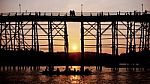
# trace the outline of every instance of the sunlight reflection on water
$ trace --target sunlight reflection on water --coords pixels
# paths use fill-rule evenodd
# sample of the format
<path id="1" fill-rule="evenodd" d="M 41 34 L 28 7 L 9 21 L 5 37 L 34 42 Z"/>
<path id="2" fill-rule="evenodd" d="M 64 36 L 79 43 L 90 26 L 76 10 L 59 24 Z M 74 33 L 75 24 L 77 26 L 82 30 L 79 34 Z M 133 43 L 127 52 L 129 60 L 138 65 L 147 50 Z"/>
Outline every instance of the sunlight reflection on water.
<path id="1" fill-rule="evenodd" d="M 49 76 L 43 75 L 37 72 L 29 72 L 29 70 L 28 70 L 25 72 L 7 72 L 7 74 L 2 72 L 0 74 L 0 84 L 19 84 L 42 84 L 40 83 L 49 84 L 109 84 L 134 84 L 141 83 L 143 84 L 148 83 L 146 84 L 150 83 L 150 72 L 128 72 L 122 69 L 121 68 L 119 72 L 115 72 L 111 71 L 111 69 L 103 67 L 103 71 L 101 72 L 98 71 L 96 72 L 95 67 L 89 67 L 96 73 L 93 75 L 83 75 L 85 76 L 77 75 L 62 75 L 56 76 L 58 75 Z M 78 66 L 73 66 L 69 68 L 73 69 L 76 68 L 77 70 L 81 68 Z M 61 66 L 60 69 L 64 69 L 66 67 Z M 41 67 L 41 71 L 45 69 L 45 67 Z M 54 67 L 57 68 L 59 67 Z M 87 68 L 86 66 L 85 68 Z"/>

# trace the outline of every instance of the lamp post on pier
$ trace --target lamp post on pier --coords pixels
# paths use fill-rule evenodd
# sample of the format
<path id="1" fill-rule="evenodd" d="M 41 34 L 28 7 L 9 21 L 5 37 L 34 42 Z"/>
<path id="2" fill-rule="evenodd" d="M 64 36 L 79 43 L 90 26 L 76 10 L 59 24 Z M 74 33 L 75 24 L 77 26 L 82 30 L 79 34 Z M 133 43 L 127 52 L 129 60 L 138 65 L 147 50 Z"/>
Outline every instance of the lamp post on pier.
<path id="1" fill-rule="evenodd" d="M 81 17 L 83 14 L 83 4 L 81 4 Z"/>

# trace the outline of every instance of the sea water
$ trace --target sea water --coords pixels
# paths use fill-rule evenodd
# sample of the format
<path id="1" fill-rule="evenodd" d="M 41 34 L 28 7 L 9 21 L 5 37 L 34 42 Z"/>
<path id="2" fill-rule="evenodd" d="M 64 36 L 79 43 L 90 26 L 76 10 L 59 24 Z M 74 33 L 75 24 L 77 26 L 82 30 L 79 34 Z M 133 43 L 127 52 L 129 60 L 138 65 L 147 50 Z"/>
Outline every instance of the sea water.
<path id="1" fill-rule="evenodd" d="M 97 69 L 93 66 L 88 66 L 84 68 L 88 68 L 93 71 L 93 75 L 54 75 L 50 76 L 42 75 L 43 74 L 39 73 L 45 69 L 45 66 L 41 66 L 39 70 L 30 70 L 30 68 L 28 67 L 24 70 L 4 70 L 6 71 L 2 70 L 0 72 L 0 84 L 149 84 L 150 82 L 150 72 L 140 71 L 126 71 L 126 69 L 122 68 L 118 70 L 120 71 L 112 71 L 111 68 L 105 68 L 104 66 L 102 71 L 95 70 Z M 78 66 L 71 66 L 69 67 L 72 71 L 75 67 L 76 70 L 78 70 L 81 68 Z M 66 68 L 63 66 L 58 66 L 54 69 L 58 68 L 62 71 Z"/>

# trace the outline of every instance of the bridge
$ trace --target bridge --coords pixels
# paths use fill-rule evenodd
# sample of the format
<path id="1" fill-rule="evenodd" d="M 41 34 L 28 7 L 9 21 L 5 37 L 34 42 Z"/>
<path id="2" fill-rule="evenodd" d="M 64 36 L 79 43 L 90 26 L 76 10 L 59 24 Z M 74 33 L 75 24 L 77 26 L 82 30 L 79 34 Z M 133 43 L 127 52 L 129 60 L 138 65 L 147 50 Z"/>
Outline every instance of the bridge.
<path id="1" fill-rule="evenodd" d="M 52 65 L 50 66 L 59 65 L 66 65 L 66 70 L 69 65 L 80 65 L 83 71 L 85 65 L 92 65 L 99 66 L 112 64 L 125 63 L 143 63 L 148 64 L 150 46 L 149 42 L 150 40 L 149 35 L 150 37 L 150 13 L 146 11 L 144 12 L 139 12 L 133 11 L 135 12 L 77 12 L 73 15 L 69 13 L 65 12 L 18 12 L 4 13 L 0 13 L 0 65 Z M 69 61 L 68 44 L 69 46 L 68 39 L 67 22 L 81 22 L 80 32 L 81 30 L 81 51 L 80 55 L 81 57 L 79 62 Z M 86 54 L 86 49 L 90 49 L 96 50 L 94 55 L 93 59 L 85 60 Z M 105 49 L 111 49 L 111 55 L 105 57 L 103 53 Z M 53 49 L 59 47 L 64 48 L 63 53 L 56 53 Z M 119 54 L 119 50 L 123 50 L 125 54 Z M 47 50 L 47 53 L 41 51 L 43 50 Z M 58 55 L 64 56 L 64 58 L 59 57 Z M 91 44 L 90 42 L 95 43 Z"/>

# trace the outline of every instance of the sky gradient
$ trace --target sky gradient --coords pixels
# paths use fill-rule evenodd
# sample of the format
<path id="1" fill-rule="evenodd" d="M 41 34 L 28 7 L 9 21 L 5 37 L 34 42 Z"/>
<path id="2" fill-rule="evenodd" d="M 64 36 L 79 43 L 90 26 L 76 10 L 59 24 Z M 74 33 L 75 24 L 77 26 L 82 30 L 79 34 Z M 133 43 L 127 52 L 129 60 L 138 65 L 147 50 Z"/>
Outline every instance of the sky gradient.
<path id="1" fill-rule="evenodd" d="M 13 12 L 19 11 L 19 9 L 18 4 L 20 3 L 22 7 L 22 11 L 34 11 L 32 12 L 38 11 L 42 11 L 46 12 L 55 11 L 67 12 L 71 9 L 74 9 L 76 11 L 80 11 L 81 9 L 81 4 L 83 4 L 83 10 L 86 11 L 117 11 L 135 11 L 133 10 L 141 11 L 141 6 L 142 2 L 144 5 L 144 9 L 148 10 L 150 9 L 149 2 L 150 4 L 150 0 L 0 0 L 0 11 L 5 12 L 10 12 L 15 11 Z"/>
<path id="2" fill-rule="evenodd" d="M 0 0 L 0 12 L 19 12 L 19 4 L 21 4 L 21 11 L 24 12 L 26 11 L 31 12 L 40 12 L 69 12 L 69 10 L 74 10 L 80 12 L 81 10 L 81 4 L 83 4 L 83 11 L 86 12 L 103 12 L 101 11 L 108 12 L 116 12 L 120 11 L 124 12 L 127 11 L 131 11 L 133 12 L 134 10 L 139 11 L 143 10 L 141 4 L 144 4 L 144 10 L 149 10 L 150 12 L 150 0 Z M 69 51 L 70 51 L 74 52 L 75 50 L 71 48 L 73 47 L 71 46 L 76 46 L 76 49 L 77 52 L 80 51 L 80 23 L 67 23 L 69 38 Z"/>

